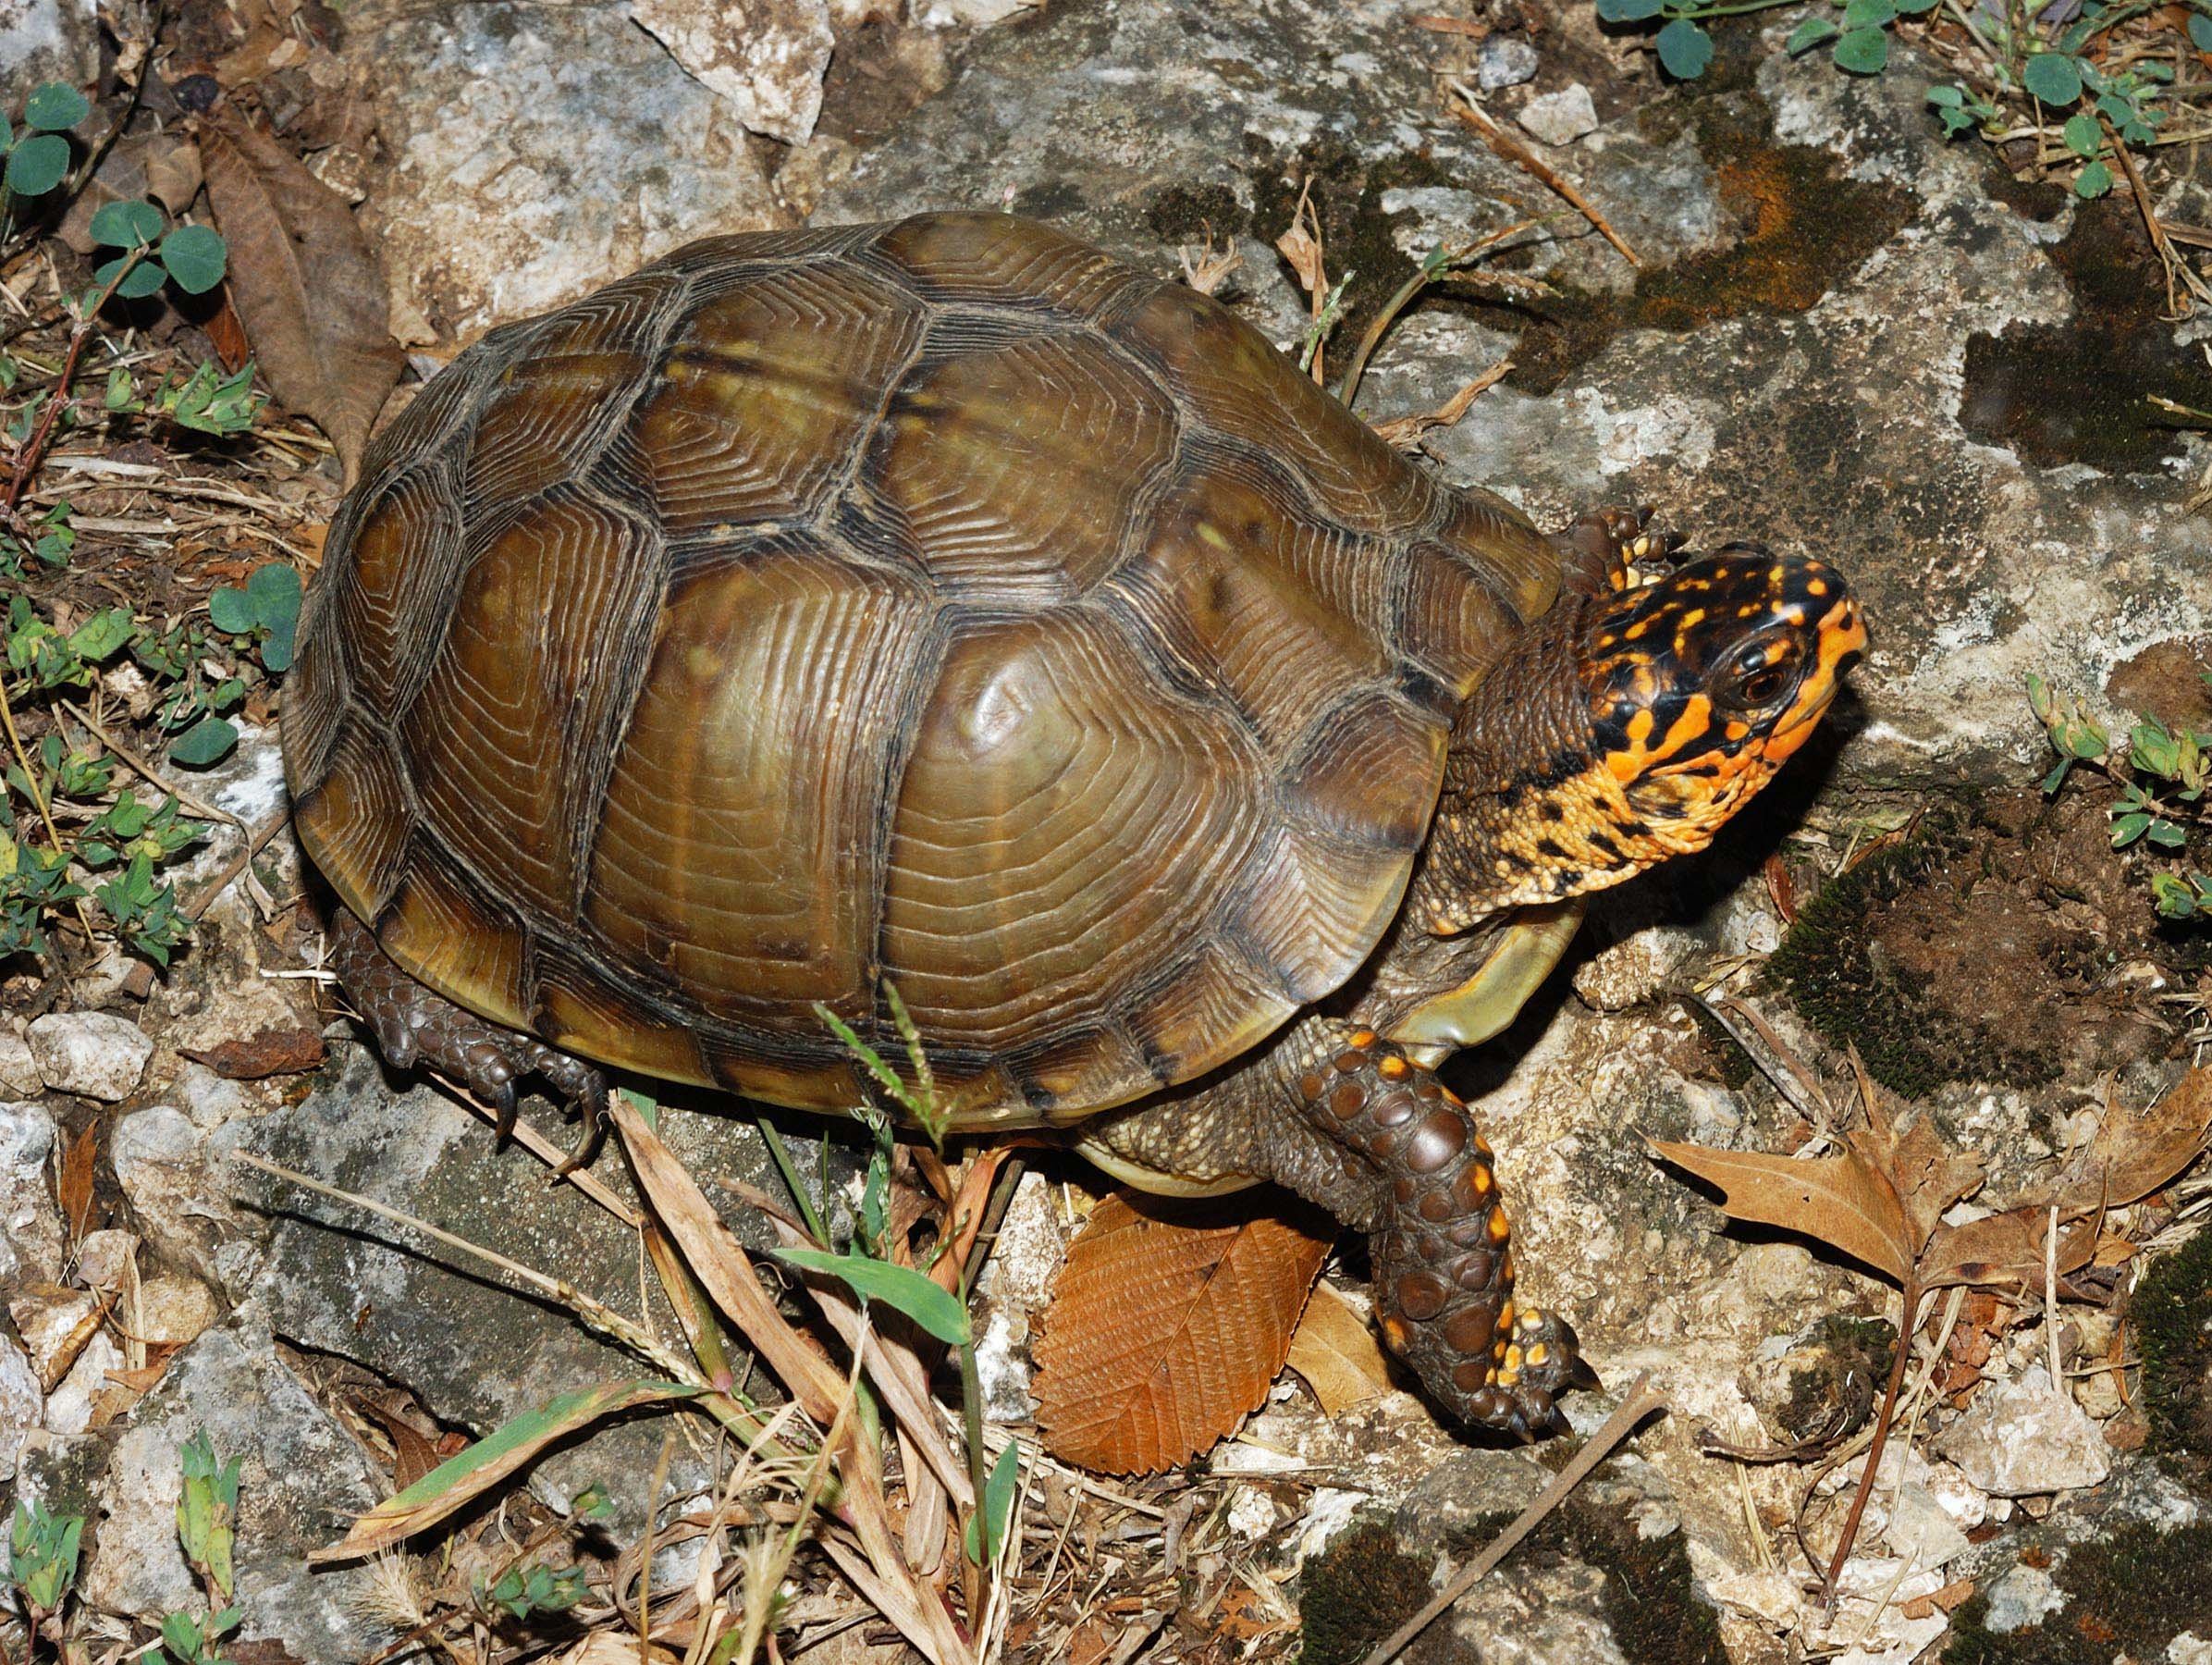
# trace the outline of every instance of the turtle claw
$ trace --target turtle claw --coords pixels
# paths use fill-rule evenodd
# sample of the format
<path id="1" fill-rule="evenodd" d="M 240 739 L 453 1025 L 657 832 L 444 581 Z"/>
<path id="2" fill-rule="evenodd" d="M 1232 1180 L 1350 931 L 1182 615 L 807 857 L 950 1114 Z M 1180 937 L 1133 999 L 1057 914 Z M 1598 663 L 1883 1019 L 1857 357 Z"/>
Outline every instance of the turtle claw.
<path id="1" fill-rule="evenodd" d="M 556 1169 L 562 1176 L 594 1160 L 603 1141 L 608 1081 L 601 1071 L 524 1033 L 493 1025 L 410 978 L 386 955 L 372 934 L 349 914 L 332 923 L 329 962 L 346 993 L 375 1036 L 382 1056 L 397 1070 L 425 1065 L 453 1078 L 492 1110 L 496 1140 L 502 1144 L 511 1136 L 517 1120 L 519 1079 L 537 1075 L 561 1094 L 570 1114 L 582 1116 L 584 1133 Z"/>

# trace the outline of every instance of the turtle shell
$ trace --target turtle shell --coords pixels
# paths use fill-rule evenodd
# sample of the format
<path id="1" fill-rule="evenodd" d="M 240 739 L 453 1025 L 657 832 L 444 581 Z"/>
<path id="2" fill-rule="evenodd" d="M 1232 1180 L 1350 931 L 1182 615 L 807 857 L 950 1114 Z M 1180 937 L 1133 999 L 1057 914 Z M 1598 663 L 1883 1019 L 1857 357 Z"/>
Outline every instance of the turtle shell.
<path id="1" fill-rule="evenodd" d="M 483 1016 L 595 1060 L 798 1106 L 850 1105 L 862 1088 L 817 1004 L 880 1042 L 894 985 L 965 1127 L 1071 1120 L 1219 1067 L 1345 980 L 1370 955 L 1395 912 L 1437 798 L 1451 715 L 1503 635 L 1552 600 L 1557 557 L 1509 505 L 1441 487 L 1393 451 L 1227 309 L 1046 228 L 1011 216 L 942 213 L 886 224 L 702 241 L 555 313 L 492 332 L 444 370 L 383 435 L 334 521 L 309 598 L 284 716 L 285 758 L 303 845 L 343 899 L 412 976 Z"/>

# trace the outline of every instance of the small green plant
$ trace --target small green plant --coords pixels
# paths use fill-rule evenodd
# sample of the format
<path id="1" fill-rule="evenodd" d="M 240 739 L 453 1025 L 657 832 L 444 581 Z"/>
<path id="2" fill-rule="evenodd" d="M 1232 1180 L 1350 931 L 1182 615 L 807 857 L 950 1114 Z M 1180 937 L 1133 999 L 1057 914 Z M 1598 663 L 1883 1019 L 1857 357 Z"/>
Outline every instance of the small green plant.
<path id="1" fill-rule="evenodd" d="M 43 196 L 58 188 L 67 178 L 72 162 L 72 150 L 66 134 L 90 115 L 90 104 L 72 87 L 50 81 L 34 88 L 22 109 L 20 133 L 0 117 L 0 154 L 5 155 L 4 167 L 0 167 L 0 231 L 10 224 L 15 200 Z"/>
<path id="2" fill-rule="evenodd" d="M 2144 150 L 2157 143 L 2174 75 L 2171 60 L 2187 51 L 2212 51 L 2212 0 L 2191 0 L 2184 29 L 2174 29 L 2158 0 L 2087 0 L 2075 14 L 2059 7 L 1976 6 L 1957 13 L 1965 31 L 1961 50 L 1975 62 L 1973 78 L 1930 87 L 1927 100 L 1948 136 L 1977 131 L 1991 139 L 2018 139 L 2022 128 L 2054 136 L 2073 159 L 2072 189 L 2084 199 L 2111 191 L 2125 151 Z M 1942 0 L 1825 0 L 1788 35 L 1783 49 L 1792 56 L 1825 46 L 1837 68 L 1855 76 L 1879 75 L 1890 62 L 1890 39 L 1900 24 L 1934 18 Z M 1701 78 L 1715 52 L 1707 24 L 1793 3 L 1797 0 L 1595 0 L 1599 18 L 1613 24 L 1659 23 L 1653 44 L 1665 71 L 1682 80 Z M 2129 22 L 2173 36 L 2170 44 L 2106 53 L 2106 36 Z"/>
<path id="3" fill-rule="evenodd" d="M 43 1504 L 18 1501 L 10 1532 L 8 1574 L 25 1617 L 30 1637 L 29 1652 L 35 1655 L 40 1629 L 51 1624 L 71 1590 L 76 1577 L 83 1518 L 53 1516 Z"/>
<path id="4" fill-rule="evenodd" d="M 242 1614 L 231 1601 L 234 1592 L 234 1529 L 240 1489 L 240 1460 L 221 1461 L 203 1428 L 194 1433 L 179 1449 L 181 1486 L 176 1518 L 179 1543 L 207 1597 L 207 1612 L 197 1615 L 173 1611 L 160 1624 L 162 1645 L 145 1656 L 151 1665 L 227 1665 L 218 1648 L 222 1638 L 237 1628 Z"/>
<path id="5" fill-rule="evenodd" d="M 2212 781 L 2212 734 L 2169 726 L 2149 716 L 2138 718 L 2124 741 L 2116 744 L 2108 726 L 2090 716 L 2080 700 L 2056 695 L 2039 675 L 2027 677 L 2028 700 L 2059 759 L 2041 783 L 2046 794 L 2057 793 L 2078 767 L 2103 775 L 2116 790 L 2108 809 L 2112 846 L 2118 850 L 2138 845 L 2181 857 L 2191 849 L 2192 832 L 2206 825 L 2205 795 Z M 2164 919 L 2187 921 L 2212 914 L 2212 876 L 2189 869 L 2159 869 L 2149 876 L 2154 906 Z"/>
<path id="6" fill-rule="evenodd" d="M 479 1608 L 487 1612 L 498 1610 L 516 1621 L 525 1621 L 534 1615 L 566 1612 L 589 1594 L 586 1570 L 579 1565 L 557 1569 L 534 1561 L 508 1568 L 496 1579 L 478 1578 L 473 1590 Z"/>

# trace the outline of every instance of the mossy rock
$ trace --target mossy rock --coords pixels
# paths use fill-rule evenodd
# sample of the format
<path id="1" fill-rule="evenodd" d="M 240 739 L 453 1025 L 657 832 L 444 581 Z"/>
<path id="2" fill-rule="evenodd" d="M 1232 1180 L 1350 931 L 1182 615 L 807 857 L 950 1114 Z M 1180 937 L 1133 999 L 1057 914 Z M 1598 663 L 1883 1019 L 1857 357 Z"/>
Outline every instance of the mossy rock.
<path id="1" fill-rule="evenodd" d="M 1432 1597 L 1428 1564 L 1401 1551 L 1396 1536 L 1386 1523 L 1370 1520 L 1354 1522 L 1332 1539 L 1323 1554 L 1308 1564 L 1302 1575 L 1298 1599 L 1302 1638 L 1301 1665 L 1354 1665 Z"/>
<path id="2" fill-rule="evenodd" d="M 1961 1021 L 1935 998 L 1926 980 L 1899 967 L 1882 949 L 1878 933 L 1884 910 L 1921 884 L 1945 861 L 1968 856 L 1976 843 L 1962 813 L 1932 813 L 1911 839 L 1868 857 L 1826 882 L 1803 907 L 1765 968 L 1810 1025 L 1839 1051 L 1855 1044 L 1875 1081 L 1908 1100 L 1922 1100 L 1952 1080 L 1992 1079 L 2030 1087 L 2049 1081 L 2058 1073 L 2055 1055 L 2026 1042 L 2015 1046 L 1981 1025 Z"/>
<path id="3" fill-rule="evenodd" d="M 2135 1291 L 2130 1309 L 2143 1362 L 2143 1398 L 2150 1426 L 2146 1447 L 2175 1477 L 2212 1494 L 2212 1229 L 2202 1229 L 2179 1250 L 2156 1261 Z"/>
<path id="4" fill-rule="evenodd" d="M 2117 1658 L 2163 1662 L 2172 1640 L 2184 1633 L 2212 1637 L 2212 1580 L 2205 1574 L 2212 1557 L 2212 1523 L 2163 1532 L 2147 1523 L 2132 1521 L 2068 1551 L 2052 1574 L 2066 1601 L 2034 1626 L 1999 1634 L 1986 1628 L 1989 1597 L 1979 1593 L 1955 1614 L 1944 1665 L 2108 1665 Z"/>

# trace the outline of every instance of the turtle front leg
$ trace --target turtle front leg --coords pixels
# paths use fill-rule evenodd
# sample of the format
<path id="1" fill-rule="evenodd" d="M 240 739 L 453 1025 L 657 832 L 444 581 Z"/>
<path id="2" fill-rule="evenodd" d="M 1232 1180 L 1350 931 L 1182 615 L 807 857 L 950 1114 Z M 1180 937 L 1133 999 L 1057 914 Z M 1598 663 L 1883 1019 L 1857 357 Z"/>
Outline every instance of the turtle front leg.
<path id="1" fill-rule="evenodd" d="M 496 1109 L 496 1135 L 502 1142 L 512 1131 L 517 1110 L 516 1080 L 535 1073 L 557 1089 L 583 1123 L 582 1137 L 556 1171 L 561 1175 L 594 1159 L 601 1142 L 608 1088 L 600 1071 L 527 1035 L 492 1024 L 413 980 L 386 954 L 370 931 L 352 914 L 340 910 L 329 931 L 327 965 L 350 1004 L 375 1034 L 382 1055 L 394 1068 L 405 1070 L 422 1063 L 450 1075 Z"/>
<path id="2" fill-rule="evenodd" d="M 1265 1061 L 1191 1095 L 1150 1104 L 1086 1130 L 1082 1146 L 1116 1175 L 1148 1189 L 1187 1191 L 1231 1189 L 1239 1178 L 1282 1183 L 1370 1235 L 1375 1317 L 1382 1336 L 1439 1402 L 1464 1419 L 1525 1438 L 1561 1427 L 1555 1402 L 1565 1388 L 1594 1384 L 1571 1326 L 1558 1315 L 1515 1302 L 1510 1234 L 1487 1145 L 1477 1132 L 1466 1104 L 1395 1045 L 1354 1024 L 1316 1017 L 1296 1027 Z"/>

